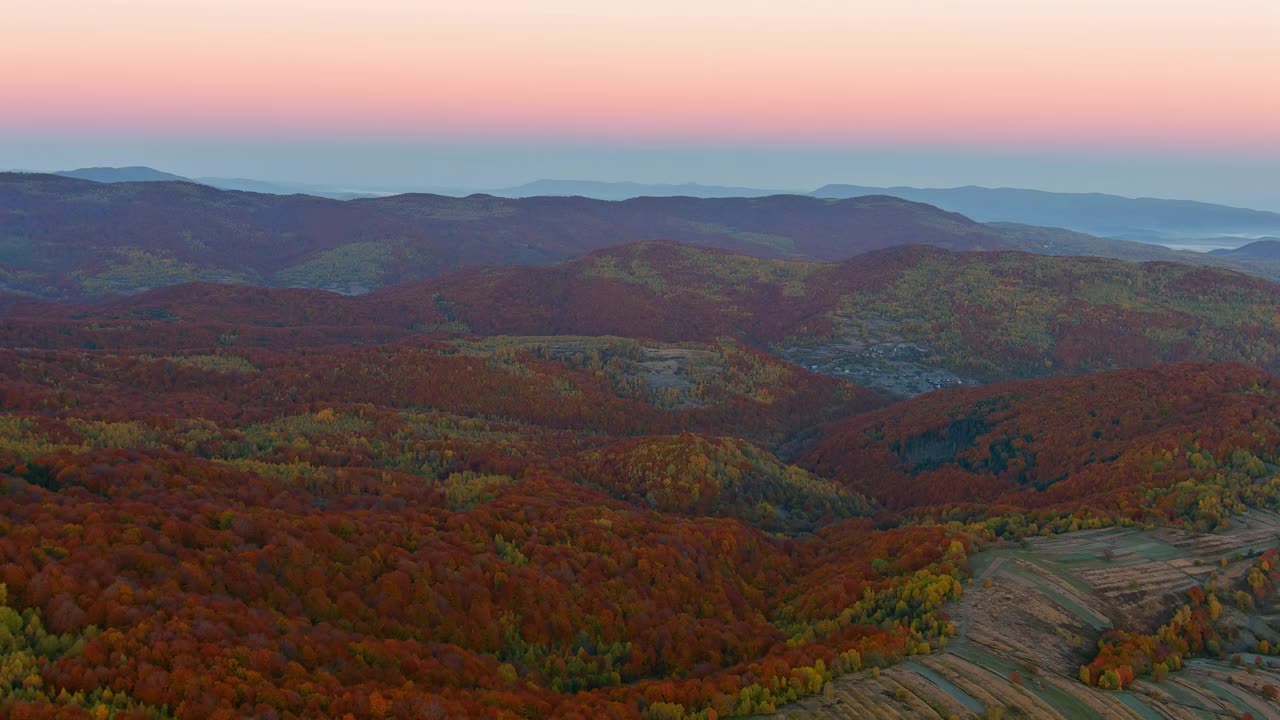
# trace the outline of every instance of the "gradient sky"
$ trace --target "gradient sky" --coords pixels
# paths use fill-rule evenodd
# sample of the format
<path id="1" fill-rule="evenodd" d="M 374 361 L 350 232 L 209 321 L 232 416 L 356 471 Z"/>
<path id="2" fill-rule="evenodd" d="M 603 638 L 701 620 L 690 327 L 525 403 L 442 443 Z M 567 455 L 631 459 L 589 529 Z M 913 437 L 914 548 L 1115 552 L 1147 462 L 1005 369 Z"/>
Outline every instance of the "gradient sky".
<path id="1" fill-rule="evenodd" d="M 810 187 L 829 182 L 935 185 L 975 183 L 1190 197 L 1280 207 L 1280 1 L 1271 0 L 927 0 L 893 3 L 876 0 L 467 0 L 349 0 L 1 0 L 0 167 L 57 168 L 97 164 L 148 164 L 188 175 L 232 175 L 354 185 L 502 185 L 549 177 Z"/>

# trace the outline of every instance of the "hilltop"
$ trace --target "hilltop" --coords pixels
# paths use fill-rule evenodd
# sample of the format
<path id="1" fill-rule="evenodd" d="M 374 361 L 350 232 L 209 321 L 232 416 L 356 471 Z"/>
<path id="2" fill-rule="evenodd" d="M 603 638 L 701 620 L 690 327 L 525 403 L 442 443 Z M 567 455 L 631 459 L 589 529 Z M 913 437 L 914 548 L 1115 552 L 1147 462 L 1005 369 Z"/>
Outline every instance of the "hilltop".
<path id="1" fill-rule="evenodd" d="M 128 167 L 92 167 L 61 171 L 53 174 L 65 177 L 103 183 L 134 182 L 196 182 L 188 178 L 143 166 L 132 166 Z"/>

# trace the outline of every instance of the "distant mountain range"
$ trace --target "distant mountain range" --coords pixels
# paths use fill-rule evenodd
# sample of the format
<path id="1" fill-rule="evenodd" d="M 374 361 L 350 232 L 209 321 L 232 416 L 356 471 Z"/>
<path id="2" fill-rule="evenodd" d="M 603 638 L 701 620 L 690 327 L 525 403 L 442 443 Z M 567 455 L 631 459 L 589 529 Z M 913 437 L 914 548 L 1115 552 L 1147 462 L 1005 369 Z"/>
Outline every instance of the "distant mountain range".
<path id="1" fill-rule="evenodd" d="M 695 197 L 706 198 L 759 197 L 784 194 L 807 194 L 801 191 L 696 184 L 648 184 L 632 182 L 609 182 L 578 180 L 538 180 L 515 186 L 489 189 L 436 187 L 408 187 L 345 189 L 330 185 L 242 178 L 208 177 L 185 177 L 143 166 L 126 167 L 95 167 L 53 172 L 58 175 L 104 183 L 178 181 L 207 185 L 221 189 L 284 195 L 305 194 L 342 200 L 375 197 L 416 192 L 463 197 L 473 194 L 485 194 L 505 198 L 548 197 L 584 197 L 603 200 L 623 200 L 641 197 Z"/>
<path id="2" fill-rule="evenodd" d="M 127 167 L 97 167 L 79 168 L 74 170 L 60 171 L 53 173 L 61 176 L 103 183 L 130 182 L 159 182 L 166 181 L 195 182 L 188 178 L 143 166 L 131 166 Z"/>
<path id="3" fill-rule="evenodd" d="M 325 185 L 269 181 L 241 178 L 204 177 L 190 178 L 142 166 L 125 167 L 100 167 L 82 168 L 52 173 L 60 176 L 103 183 L 138 182 L 185 182 L 204 185 L 221 189 L 282 195 L 303 194 L 345 200 L 393 194 L 389 192 L 364 192 L 347 190 Z"/>
<path id="4" fill-rule="evenodd" d="M 219 189 L 281 195 L 303 194 L 340 200 L 347 200 L 380 196 L 386 194 L 343 190 L 329 186 L 294 183 L 287 183 L 240 178 L 199 177 L 189 181 L 211 186 Z"/>
<path id="5" fill-rule="evenodd" d="M 694 183 L 672 184 L 648 184 L 632 182 L 610 182 L 575 180 L 553 180 L 543 179 L 517 186 L 483 191 L 487 194 L 503 197 L 566 196 L 578 196 L 604 200 L 625 200 L 640 197 L 692 197 L 707 198 L 758 197 L 789 194 L 806 194 L 798 191 L 698 184 Z"/>
<path id="6" fill-rule="evenodd" d="M 45 174 L 0 173 L 0 289 L 46 297 L 102 296 L 191 281 L 219 281 L 320 288 L 353 293 L 483 265 L 549 265 L 627 241 L 672 240 L 770 258 L 802 260 L 837 260 L 898 245 L 931 245 L 950 250 L 1020 250 L 1045 255 L 1094 255 L 1127 260 L 1162 260 L 1218 266 L 1277 277 L 1276 264 L 1209 255 L 1014 223 L 984 224 L 925 204 L 881 196 L 840 200 L 794 195 L 708 199 L 693 197 L 643 197 L 622 201 L 589 200 L 584 197 L 526 197 L 403 195 L 346 201 L 310 196 L 227 191 L 185 182 L 91 182 Z"/>
<path id="7" fill-rule="evenodd" d="M 1152 242 L 1162 242 L 1227 235 L 1255 237 L 1280 232 L 1280 213 L 1246 209 L 1192 201 L 1125 197 L 1094 193 L 1059 193 L 1025 189 L 969 187 L 930 189 L 903 187 L 880 188 L 849 185 L 829 185 L 810 193 L 816 197 L 848 198 L 872 195 L 887 195 L 929 204 L 985 222 L 1012 222 L 1065 228 L 1097 235 Z"/>
<path id="8" fill-rule="evenodd" d="M 340 187 L 331 185 L 214 177 L 187 178 L 144 167 L 120 168 L 86 168 L 56 173 L 65 176 L 102 182 L 189 181 L 223 189 L 276 194 L 303 194 L 346 200 L 422 191 L 459 197 L 477 193 L 509 198 L 548 197 L 582 197 L 603 200 L 624 200 L 642 197 L 688 197 L 711 198 L 750 197 L 790 194 L 837 199 L 879 195 L 920 202 L 962 214 L 981 222 L 1000 222 L 1062 228 L 1099 236 L 1161 244 L 1202 244 L 1207 238 L 1233 244 L 1280 233 L 1280 213 L 1185 200 L 1134 198 L 1094 193 L 1065 193 L 1009 188 L 962 187 L 950 188 L 882 187 L 834 184 L 811 191 L 696 184 L 657 184 L 543 179 L 516 186 L 491 189 L 383 187 L 378 188 Z"/>
<path id="9" fill-rule="evenodd" d="M 548 265 L 624 242 L 661 239 L 737 251 L 762 257 L 804 260 L 841 260 L 869 251 L 907 244 L 926 244 L 953 250 L 1018 250 L 1040 254 L 1107 256 L 1130 260 L 1166 260 L 1250 270 L 1251 265 L 1238 260 L 1019 224 L 984 224 L 928 205 L 882 196 L 836 200 L 794 195 L 741 198 L 646 197 L 614 202 L 575 197 L 501 198 L 479 194 L 464 198 L 419 194 L 342 201 L 310 196 L 231 192 L 197 184 L 173 182 L 121 182 L 105 184 L 51 175 L 0 172 L 0 289 L 46 297 L 77 297 L 124 293 L 195 280 L 215 280 L 280 286 L 317 287 L 358 294 L 381 286 L 482 265 Z"/>

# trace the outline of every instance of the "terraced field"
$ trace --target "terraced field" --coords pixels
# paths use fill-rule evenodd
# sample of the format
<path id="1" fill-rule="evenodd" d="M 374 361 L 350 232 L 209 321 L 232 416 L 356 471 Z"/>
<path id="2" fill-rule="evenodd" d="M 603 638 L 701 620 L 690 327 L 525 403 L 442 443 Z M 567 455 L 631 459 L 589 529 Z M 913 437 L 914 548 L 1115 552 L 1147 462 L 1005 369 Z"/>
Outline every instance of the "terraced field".
<path id="1" fill-rule="evenodd" d="M 1103 630 L 1115 627 L 1148 632 L 1158 626 L 1181 600 L 1183 592 L 1216 576 L 1223 583 L 1236 584 L 1251 565 L 1249 558 L 1257 551 L 1276 545 L 1280 536 L 1280 514 L 1253 512 L 1235 519 L 1230 530 L 1210 536 L 1174 530 L 1105 529 L 1032 539 L 1021 546 L 991 549 L 972 558 L 973 579 L 953 612 L 959 633 L 943 650 L 882 671 L 860 673 L 835 679 L 821 696 L 782 708 L 774 718 L 1060 718 L 1066 720 L 1137 719 L 1280 718 L 1280 704 L 1264 695 L 1267 684 L 1280 687 L 1280 658 L 1241 653 L 1230 662 L 1197 658 L 1161 683 L 1144 681 L 1121 693 L 1087 687 L 1075 678 L 1080 665 L 1088 661 Z M 1261 614 L 1257 622 L 1274 622 L 1274 615 Z"/>

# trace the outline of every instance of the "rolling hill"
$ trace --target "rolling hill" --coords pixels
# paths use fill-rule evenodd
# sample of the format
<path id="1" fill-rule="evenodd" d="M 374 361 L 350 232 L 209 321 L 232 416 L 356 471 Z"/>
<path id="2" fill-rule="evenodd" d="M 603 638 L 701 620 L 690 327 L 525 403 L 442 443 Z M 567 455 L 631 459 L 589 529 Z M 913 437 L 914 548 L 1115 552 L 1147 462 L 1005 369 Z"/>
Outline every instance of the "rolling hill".
<path id="1" fill-rule="evenodd" d="M 1166 263 L 1137 264 L 1097 258 L 1046 257 L 1022 253 L 956 253 L 925 246 L 900 247 L 858 256 L 842 263 L 814 263 L 763 259 L 669 243 L 644 243 L 607 250 L 552 268 L 513 268 L 467 273 L 389 288 L 368 299 L 432 314 L 433 322 L 455 322 L 481 334 L 613 334 L 673 340 L 737 337 L 810 368 L 855 379 L 892 394 L 914 394 L 922 389 L 903 382 L 930 369 L 948 370 L 955 377 L 986 381 L 1135 366 L 1182 359 L 1244 360 L 1274 369 L 1280 357 L 1280 286 L 1233 273 Z"/>
<path id="2" fill-rule="evenodd" d="M 0 657 L 23 672 L 3 679 L 0 713 L 41 718 L 102 707 L 128 718 L 252 715 L 442 717 L 643 719 L 767 715 L 791 702 L 850 702 L 869 691 L 877 708 L 923 716 L 920 702 L 893 690 L 901 682 L 946 708 L 1061 707 L 1065 698 L 1111 710 L 1118 698 L 1060 674 L 1062 664 L 1122 665 L 1039 625 L 1010 627 L 1011 608 L 1080 615 L 1066 627 L 1091 641 L 1102 629 L 1095 612 L 1138 634 L 1128 612 L 1158 619 L 1177 610 L 1175 591 L 1227 572 L 1222 597 L 1258 571 L 1251 550 L 1274 540 L 1274 532 L 1193 538 L 1192 554 L 1208 567 L 1156 574 L 1132 554 L 1169 562 L 1174 539 L 1116 538 L 1109 547 L 1069 531 L 1143 521 L 1200 529 L 1233 521 L 1232 512 L 1276 505 L 1276 378 L 1242 365 L 1183 365 L 934 393 L 887 408 L 864 390 L 728 345 L 662 345 L 610 338 L 473 338 L 444 342 L 421 338 L 364 346 L 243 348 L 238 338 L 199 349 L 6 347 L 0 351 L 0 615 L 9 634 Z M 1255 652 L 1271 632 L 1240 611 L 1223 613 L 1249 630 L 1203 662 L 1226 668 L 1226 652 Z M 764 448 L 824 424 L 826 437 L 796 467 Z M 1177 680 L 1211 699 L 1218 675 L 1192 670 Z M 1074 578 L 1082 554 L 1118 579 Z M 1022 643 L 1053 661 L 1035 678 Z M 1140 604 L 1125 587 L 1168 590 Z M 692 383 L 684 394 L 667 392 L 681 376 Z M 973 576 L 999 583 L 992 589 L 965 583 Z M 1262 685 L 1239 691 L 1265 703 Z M 684 373 L 663 369 L 683 356 Z"/>
<path id="3" fill-rule="evenodd" d="M 554 266 L 477 269 L 400 284 L 354 298 L 316 290 L 201 283 L 178 285 L 86 306 L 10 299 L 0 337 L 8 346 L 83 347 L 203 347 L 228 334 L 244 346 L 369 344 L 427 333 L 440 337 L 508 335 L 617 336 L 668 342 L 740 342 L 817 372 L 864 384 L 890 396 L 910 396 L 938 388 L 1191 360 L 1247 362 L 1273 370 L 1280 366 L 1280 286 L 1232 272 L 1167 263 L 1132 263 L 1109 259 L 1042 256 L 1018 252 L 958 253 L 927 246 L 905 246 L 863 254 L 840 263 L 763 259 L 714 249 L 664 242 L 627 244 Z"/>
<path id="4" fill-rule="evenodd" d="M 1190 511 L 1198 515 L 1199 529 L 1207 533 L 1256 500 L 1254 492 L 1274 493 L 1280 486 L 1262 481 L 1275 475 L 1280 430 L 1271 419 L 1280 410 L 1275 376 L 1245 365 L 1171 364 L 1047 380 L 1032 380 L 932 393 L 830 426 L 800 463 L 822 476 L 835 478 L 851 489 L 898 509 L 928 507 L 951 518 L 1015 507 L 1055 515 L 1124 512 L 1139 520 L 1166 522 Z"/>
<path id="5" fill-rule="evenodd" d="M 1280 500 L 1277 378 L 1241 363 L 1162 363 L 1187 358 L 1276 362 L 1276 285 L 1228 272 L 1171 264 L 900 246 L 833 262 L 761 258 L 668 241 L 606 248 L 554 266 L 473 269 L 351 296 L 310 289 L 190 282 L 91 303 L 14 300 L 0 323 L 0 716 L 38 718 L 303 717 L 689 720 L 872 708 L 889 718 L 1065 708 L 1064 716 L 1106 717 L 1123 708 L 1266 706 L 1269 658 L 1251 673 L 1230 664 L 1231 653 L 1268 658 L 1280 563 L 1270 513 Z M 827 351 L 902 375 L 906 365 L 972 371 L 981 381 L 1043 374 L 1039 379 L 942 390 L 894 403 L 865 387 L 777 358 Z M 194 195 L 196 200 L 261 201 L 190 185 L 150 184 Z M 1182 649 L 1169 636 L 1214 639 Z"/>
<path id="6" fill-rule="evenodd" d="M 1040 228 L 988 226 L 926 205 L 884 197 L 828 200 L 799 196 L 751 198 L 641 198 L 619 202 L 543 197 L 519 199 L 409 195 L 341 201 L 302 195 L 283 196 L 227 191 L 189 183 L 159 182 L 105 184 L 47 175 L 0 173 L 0 290 L 50 298 L 98 297 L 199 280 L 291 287 L 315 287 L 353 293 L 470 267 L 497 265 L 549 265 L 623 242 L 665 239 L 777 258 L 841 260 L 861 253 L 909 243 L 929 244 L 953 250 L 1014 250 L 1067 255 L 1095 254 L 1240 266 L 1236 261 Z"/>

